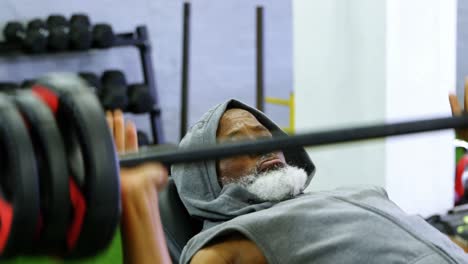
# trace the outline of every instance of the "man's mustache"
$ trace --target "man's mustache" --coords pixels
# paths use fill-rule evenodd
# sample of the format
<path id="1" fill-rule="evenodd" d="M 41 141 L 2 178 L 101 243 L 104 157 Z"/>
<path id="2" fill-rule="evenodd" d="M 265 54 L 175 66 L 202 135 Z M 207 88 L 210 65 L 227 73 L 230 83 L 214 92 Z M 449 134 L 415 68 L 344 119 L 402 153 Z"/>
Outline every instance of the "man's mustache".
<path id="1" fill-rule="evenodd" d="M 250 174 L 253 175 L 257 176 L 266 172 L 261 172 L 261 166 L 264 161 L 272 159 L 278 158 L 277 154 L 275 153 L 268 153 L 260 156 L 256 163 L 256 165 L 255 167 Z M 267 170 L 270 171 L 282 168 L 280 167 L 277 167 Z"/>

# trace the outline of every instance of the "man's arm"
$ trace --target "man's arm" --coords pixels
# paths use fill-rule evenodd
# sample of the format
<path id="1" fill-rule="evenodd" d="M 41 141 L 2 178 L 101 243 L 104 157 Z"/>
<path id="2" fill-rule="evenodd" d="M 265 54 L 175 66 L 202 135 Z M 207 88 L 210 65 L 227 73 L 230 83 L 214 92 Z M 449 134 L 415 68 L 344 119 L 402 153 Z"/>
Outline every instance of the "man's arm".
<path id="1" fill-rule="evenodd" d="M 140 264 L 151 263 L 171 263 L 166 244 L 159 213 L 157 190 L 163 186 L 166 180 L 167 172 L 161 164 L 148 164 L 132 169 L 121 169 L 122 185 L 122 220 L 121 224 L 123 251 L 124 255 L 124 263 L 136 263 Z"/>
<path id="2" fill-rule="evenodd" d="M 150 163 L 134 168 L 122 168 L 120 172 L 121 180 L 122 214 L 121 225 L 124 263 L 143 263 L 171 263 L 165 240 L 159 213 L 158 200 L 158 191 L 162 189 L 167 181 L 167 170 L 160 163 Z M 125 124 L 123 114 L 119 109 L 113 112 L 107 112 L 106 116 L 109 128 L 113 136 L 116 148 L 119 153 L 134 152 L 138 151 L 137 133 L 134 125 L 131 121 Z"/>
<path id="3" fill-rule="evenodd" d="M 213 243 L 203 248 L 194 255 L 190 263 L 193 264 L 201 264 L 205 263 L 222 264 L 244 263 L 261 264 L 266 264 L 267 262 L 263 254 L 256 244 L 239 233 L 229 236 Z"/>
<path id="4" fill-rule="evenodd" d="M 460 105 L 457 96 L 454 94 L 449 94 L 449 100 L 451 108 L 452 114 L 454 116 L 459 116 L 468 111 L 468 78 L 465 78 L 464 89 L 464 95 L 463 100 L 464 104 L 464 108 Z M 461 129 L 455 129 L 457 138 L 467 141 L 468 141 L 468 129 L 465 128 Z"/>

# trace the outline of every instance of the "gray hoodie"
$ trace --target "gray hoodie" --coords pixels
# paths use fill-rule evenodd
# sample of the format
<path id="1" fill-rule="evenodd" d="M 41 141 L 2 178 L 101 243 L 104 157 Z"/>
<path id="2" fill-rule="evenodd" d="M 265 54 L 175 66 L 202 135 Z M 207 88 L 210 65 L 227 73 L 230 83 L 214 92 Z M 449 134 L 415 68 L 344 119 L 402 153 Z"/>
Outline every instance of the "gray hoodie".
<path id="1" fill-rule="evenodd" d="M 467 259 L 463 251 L 446 237 L 419 217 L 407 215 L 389 200 L 384 190 L 376 187 L 355 187 L 326 192 L 305 193 L 294 198 L 278 202 L 263 202 L 240 186 L 228 185 L 223 188 L 218 183 L 215 160 L 206 162 L 173 165 L 171 172 L 181 199 L 191 216 L 205 221 L 203 231 L 191 239 L 185 247 L 180 258 L 180 263 L 189 263 L 194 254 L 215 238 L 233 233 L 240 233 L 256 243 L 263 253 L 269 263 L 468 263 Z M 262 113 L 235 100 L 230 100 L 209 110 L 189 131 L 180 144 L 180 148 L 189 148 L 216 143 L 216 133 L 221 116 L 228 108 L 242 108 L 253 114 L 274 136 L 285 133 Z M 284 152 L 288 164 L 304 168 L 308 174 L 307 186 L 314 175 L 315 169 L 304 148 Z"/>

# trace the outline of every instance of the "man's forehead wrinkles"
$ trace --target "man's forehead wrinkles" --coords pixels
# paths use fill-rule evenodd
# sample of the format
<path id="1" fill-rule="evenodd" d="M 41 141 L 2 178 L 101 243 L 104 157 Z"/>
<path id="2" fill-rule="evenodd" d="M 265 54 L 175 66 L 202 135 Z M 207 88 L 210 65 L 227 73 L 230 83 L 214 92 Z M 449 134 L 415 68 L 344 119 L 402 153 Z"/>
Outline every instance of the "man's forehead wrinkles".
<path id="1" fill-rule="evenodd" d="M 256 118 L 252 115 L 248 113 L 244 114 L 234 114 L 225 116 L 224 120 L 225 119 L 234 121 L 239 120 L 246 120 L 254 122 L 254 121 L 258 122 Z"/>
<path id="2" fill-rule="evenodd" d="M 242 132 L 242 129 L 245 127 L 251 129 L 252 131 L 259 132 L 268 132 L 270 131 L 261 124 L 257 122 L 258 123 L 238 123 L 232 126 L 231 128 L 227 129 L 226 128 L 225 134 L 228 136 L 232 136 L 243 133 Z"/>
<path id="3" fill-rule="evenodd" d="M 253 118 L 255 119 L 254 115 L 248 111 L 243 109 L 233 108 L 235 109 L 230 109 L 226 111 L 223 115 L 223 118 L 232 118 L 230 119 L 237 118 Z"/>
<path id="4" fill-rule="evenodd" d="M 249 136 L 259 137 L 272 136 L 271 131 L 264 126 L 252 113 L 243 109 L 228 109 L 223 115 L 220 120 L 216 136 L 219 139 L 223 140 L 227 139 L 242 138 Z"/>

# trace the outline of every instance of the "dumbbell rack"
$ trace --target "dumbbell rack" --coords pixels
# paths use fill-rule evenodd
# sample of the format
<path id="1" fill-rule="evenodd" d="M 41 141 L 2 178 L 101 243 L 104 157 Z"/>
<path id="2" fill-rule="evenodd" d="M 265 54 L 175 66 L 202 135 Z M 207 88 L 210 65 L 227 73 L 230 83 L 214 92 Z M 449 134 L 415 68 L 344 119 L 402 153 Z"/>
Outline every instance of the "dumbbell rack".
<path id="1" fill-rule="evenodd" d="M 116 34 L 114 42 L 109 48 L 133 46 L 137 48 L 139 52 L 143 75 L 144 83 L 148 88 L 155 102 L 152 110 L 148 113 L 151 125 L 151 130 L 153 138 L 153 144 L 159 144 L 164 143 L 164 138 L 161 117 L 161 110 L 159 106 L 159 102 L 156 87 L 155 76 L 153 68 L 151 53 L 151 44 L 149 38 L 148 31 L 146 26 L 138 26 L 134 32 Z M 80 51 L 82 50 L 71 50 L 56 52 L 50 52 L 37 54 L 25 53 L 21 46 L 5 42 L 0 42 L 0 56 L 9 56 L 26 55 L 31 56 L 47 54 L 69 53 L 86 52 L 89 50 Z"/>

